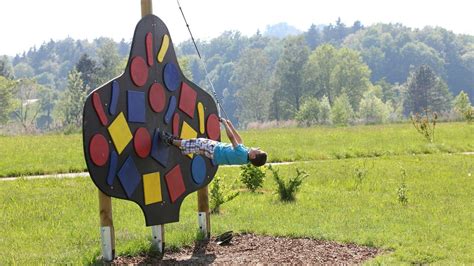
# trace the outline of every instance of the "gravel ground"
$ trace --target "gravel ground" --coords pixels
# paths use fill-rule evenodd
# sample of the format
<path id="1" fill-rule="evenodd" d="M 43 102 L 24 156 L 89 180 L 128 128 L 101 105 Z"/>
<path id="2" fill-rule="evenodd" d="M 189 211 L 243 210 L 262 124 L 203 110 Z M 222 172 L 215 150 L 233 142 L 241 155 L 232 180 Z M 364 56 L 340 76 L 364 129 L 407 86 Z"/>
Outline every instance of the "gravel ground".
<path id="1" fill-rule="evenodd" d="M 193 247 L 185 247 L 176 252 L 166 251 L 163 258 L 151 257 L 146 255 L 134 257 L 119 257 L 115 259 L 113 263 L 120 264 L 144 264 L 167 265 L 197 265 L 220 264 L 334 264 L 359 264 L 369 259 L 375 257 L 381 250 L 371 247 L 366 247 L 353 244 L 342 244 L 334 242 L 309 239 L 305 238 L 293 238 L 262 236 L 251 234 L 235 234 L 230 244 L 219 246 L 213 237 L 210 241 L 197 242 Z"/>

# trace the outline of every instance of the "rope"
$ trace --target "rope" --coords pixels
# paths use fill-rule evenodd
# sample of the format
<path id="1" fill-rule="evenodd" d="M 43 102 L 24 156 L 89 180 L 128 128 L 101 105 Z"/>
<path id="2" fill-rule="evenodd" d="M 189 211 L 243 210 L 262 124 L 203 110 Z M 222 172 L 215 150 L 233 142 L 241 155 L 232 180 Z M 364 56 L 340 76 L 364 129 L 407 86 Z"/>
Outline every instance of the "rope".
<path id="1" fill-rule="evenodd" d="M 228 117 L 223 107 L 220 103 L 215 89 L 213 84 L 210 78 L 209 77 L 209 73 L 207 69 L 206 64 L 201 56 L 201 55 L 198 48 L 192 33 L 189 25 L 187 21 L 181 6 L 179 0 L 177 0 L 177 3 L 185 23 L 196 51 L 200 60 L 202 65 L 203 65 L 205 72 L 205 77 L 208 82 L 210 85 L 213 94 L 217 104 L 225 115 L 226 119 L 228 119 Z"/>

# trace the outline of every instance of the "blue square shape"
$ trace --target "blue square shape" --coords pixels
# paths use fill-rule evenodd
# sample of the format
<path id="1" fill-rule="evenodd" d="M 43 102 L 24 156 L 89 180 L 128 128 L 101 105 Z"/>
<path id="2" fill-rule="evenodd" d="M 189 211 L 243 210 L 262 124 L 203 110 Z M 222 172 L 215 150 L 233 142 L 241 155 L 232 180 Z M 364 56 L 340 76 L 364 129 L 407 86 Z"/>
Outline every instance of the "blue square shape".
<path id="1" fill-rule="evenodd" d="M 117 175 L 118 175 L 120 181 L 126 193 L 128 198 L 131 198 L 133 193 L 136 189 L 140 182 L 141 178 L 140 174 L 132 158 L 129 156 L 121 168 Z"/>
<path id="2" fill-rule="evenodd" d="M 163 143 L 159 133 L 159 129 L 155 129 L 154 135 L 153 137 L 152 144 L 151 157 L 154 159 L 164 167 L 167 167 L 168 165 L 169 150 L 170 148 L 167 144 Z"/>
<path id="3" fill-rule="evenodd" d="M 128 121 L 131 122 L 145 123 L 146 117 L 145 113 L 146 108 L 145 103 L 145 92 L 134 91 L 128 90 L 127 93 L 127 103 L 128 117 Z"/>

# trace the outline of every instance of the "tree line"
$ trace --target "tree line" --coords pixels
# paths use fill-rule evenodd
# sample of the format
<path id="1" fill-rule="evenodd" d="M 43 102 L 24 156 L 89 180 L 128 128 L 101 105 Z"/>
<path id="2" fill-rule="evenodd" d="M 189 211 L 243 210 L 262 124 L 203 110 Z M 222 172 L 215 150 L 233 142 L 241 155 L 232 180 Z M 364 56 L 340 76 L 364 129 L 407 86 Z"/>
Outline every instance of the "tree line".
<path id="1" fill-rule="evenodd" d="M 252 122 L 296 120 L 305 125 L 326 124 L 380 123 L 403 120 L 410 114 L 427 109 L 438 112 L 447 118 L 459 119 L 466 110 L 470 110 L 474 87 L 474 36 L 455 34 L 442 28 L 411 29 L 400 24 L 378 24 L 365 28 L 358 20 L 351 26 L 347 26 L 339 19 L 333 24 L 322 26 L 311 25 L 307 31 L 301 33 L 281 24 L 262 33 L 258 31 L 253 36 L 244 36 L 236 31 L 228 31 L 208 41 L 197 41 L 203 57 L 202 61 L 197 57 L 193 43 L 189 40 L 178 44 L 176 48 L 181 66 L 186 76 L 204 88 L 208 88 L 203 62 L 209 71 L 209 78 L 213 83 L 219 98 L 231 119 L 243 127 Z M 123 40 L 117 43 L 107 38 L 100 38 L 91 42 L 69 38 L 61 41 L 51 41 L 12 58 L 0 56 L 0 124 L 19 125 L 23 131 L 33 130 L 76 129 L 80 127 L 83 101 L 89 92 L 122 72 L 125 67 L 131 45 Z"/>

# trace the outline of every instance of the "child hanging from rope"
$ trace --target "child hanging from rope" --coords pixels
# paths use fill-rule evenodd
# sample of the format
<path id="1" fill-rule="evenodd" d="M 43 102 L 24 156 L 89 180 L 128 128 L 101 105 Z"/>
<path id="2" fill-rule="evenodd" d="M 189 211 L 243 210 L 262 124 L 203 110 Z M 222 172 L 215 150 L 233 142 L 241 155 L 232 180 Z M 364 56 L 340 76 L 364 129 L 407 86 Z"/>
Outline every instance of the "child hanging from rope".
<path id="1" fill-rule="evenodd" d="M 183 155 L 194 153 L 203 155 L 212 160 L 219 165 L 239 165 L 251 163 L 255 166 L 261 166 L 265 164 L 267 159 L 267 153 L 257 148 L 248 148 L 244 145 L 241 137 L 237 132 L 230 120 L 220 118 L 220 122 L 224 125 L 227 135 L 231 143 L 224 143 L 204 138 L 186 139 L 181 139 L 168 133 L 162 132 L 161 136 L 164 142 L 169 145 L 173 145 L 181 149 Z"/>

